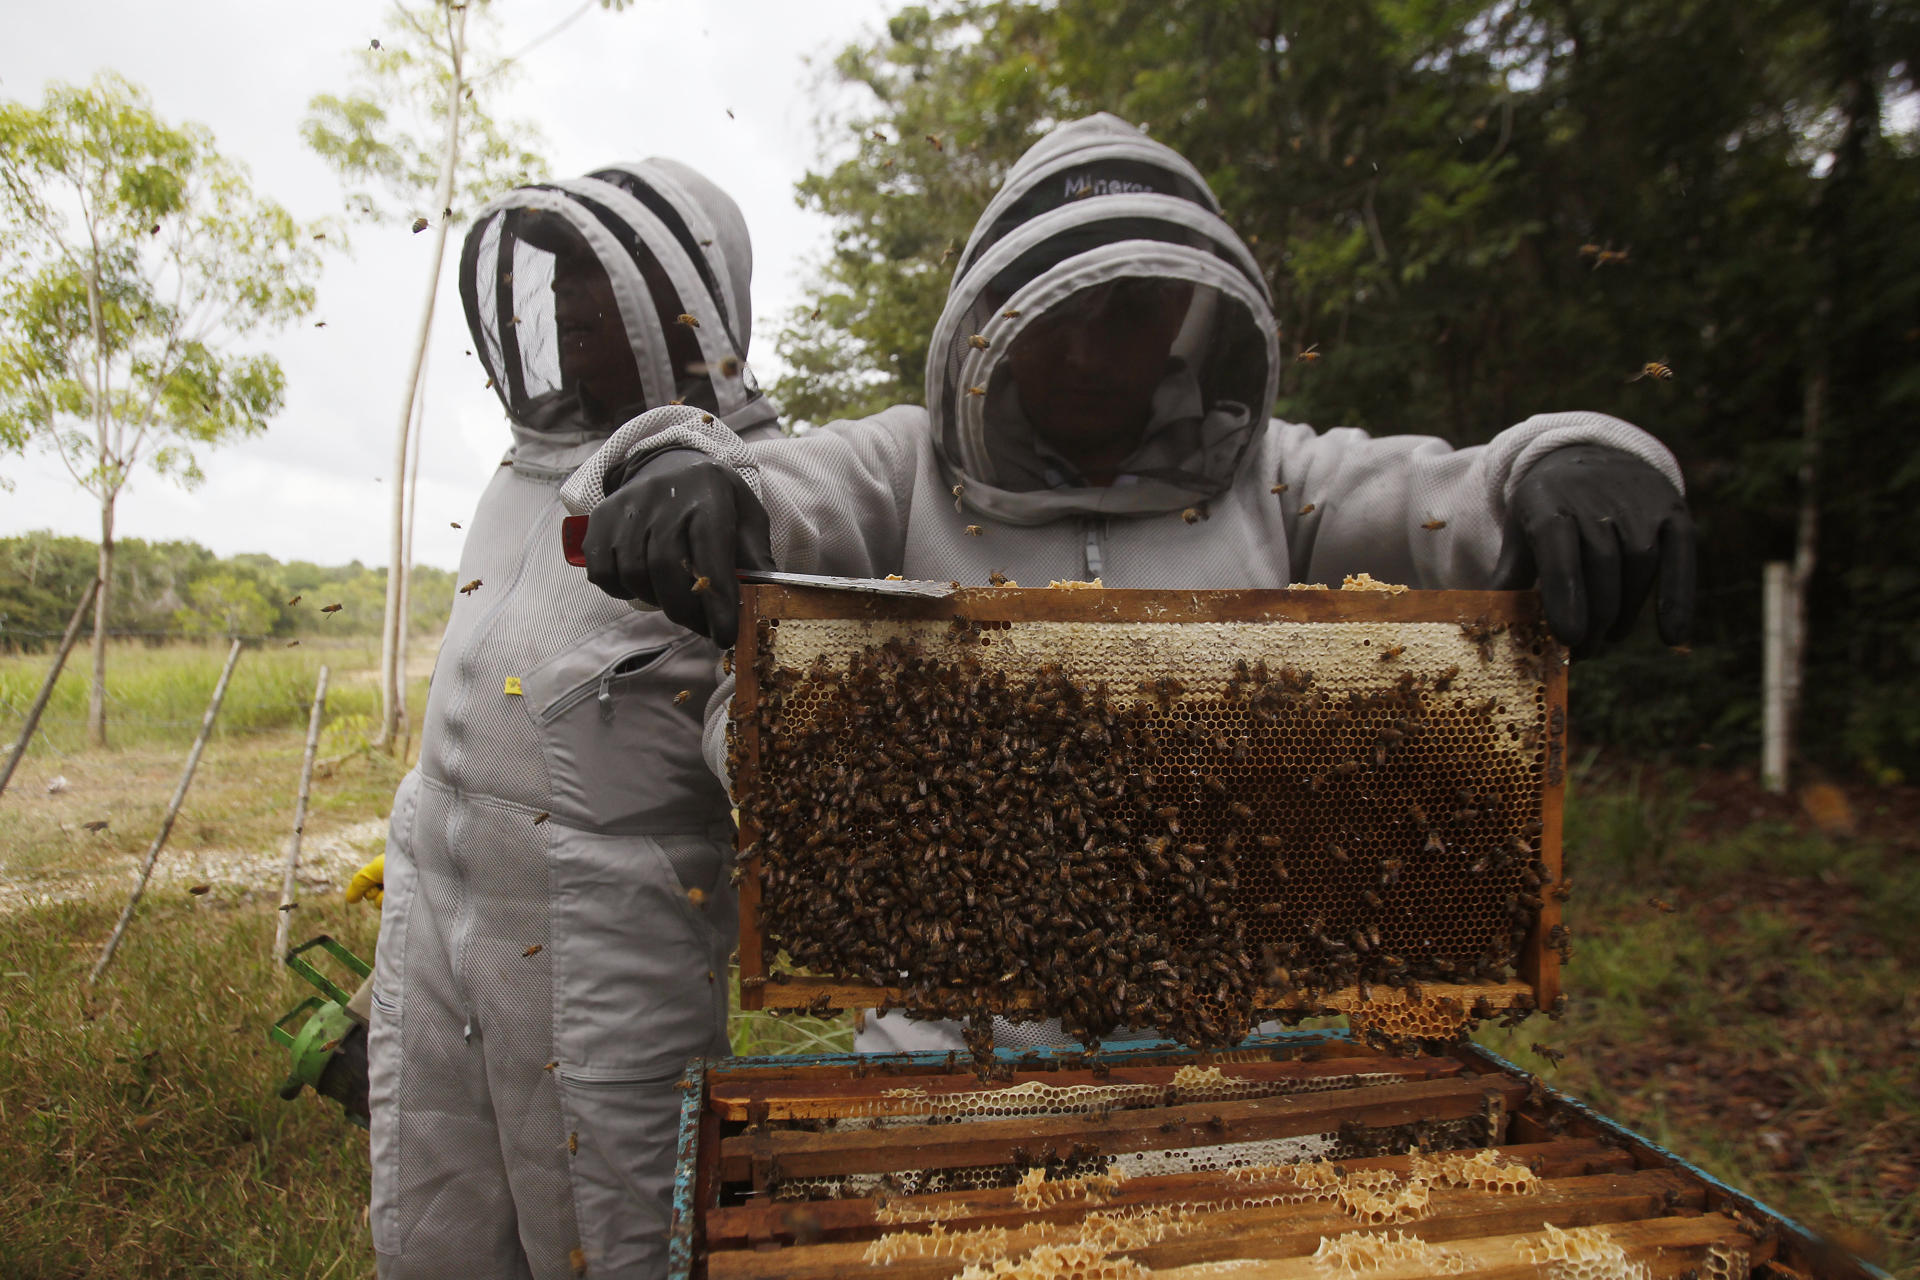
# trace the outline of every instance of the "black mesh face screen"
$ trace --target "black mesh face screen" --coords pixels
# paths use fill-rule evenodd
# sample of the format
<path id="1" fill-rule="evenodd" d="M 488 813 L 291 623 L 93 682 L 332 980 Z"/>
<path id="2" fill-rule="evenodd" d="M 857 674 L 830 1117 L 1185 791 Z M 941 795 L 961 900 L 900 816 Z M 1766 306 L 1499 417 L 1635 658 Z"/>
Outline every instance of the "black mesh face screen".
<path id="1" fill-rule="evenodd" d="M 1209 209 L 1213 207 L 1205 192 L 1183 176 L 1160 166 L 1137 160 L 1111 160 L 1070 168 L 1039 181 L 1028 193 L 1010 207 L 971 245 L 961 264 L 959 275 L 966 272 L 973 262 L 1014 229 L 1051 210 L 1081 200 L 1096 200 L 1102 196 L 1151 192 L 1177 196 Z"/>

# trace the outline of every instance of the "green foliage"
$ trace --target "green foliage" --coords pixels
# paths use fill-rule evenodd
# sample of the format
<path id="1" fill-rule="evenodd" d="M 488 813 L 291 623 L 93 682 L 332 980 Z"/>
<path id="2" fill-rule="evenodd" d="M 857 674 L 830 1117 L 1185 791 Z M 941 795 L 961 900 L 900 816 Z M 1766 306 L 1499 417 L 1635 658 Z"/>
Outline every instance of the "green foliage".
<path id="1" fill-rule="evenodd" d="M 1535 412 L 1584 407 L 1651 429 L 1679 454 L 1704 538 L 1702 610 L 1692 660 L 1683 664 L 1645 640 L 1578 672 L 1576 718 L 1588 735 L 1644 750 L 1748 752 L 1757 734 L 1759 564 L 1791 554 L 1808 387 L 1827 371 L 1817 489 L 1823 511 L 1803 746 L 1811 754 L 1895 777 L 1920 767 L 1915 637 L 1920 634 L 1920 524 L 1909 518 L 1920 486 L 1920 441 L 1905 427 L 1920 400 L 1920 244 L 1910 214 L 1920 203 L 1920 140 L 1881 108 L 1914 99 L 1920 17 L 1876 0 L 1601 0 L 1574 6 L 1535 0 L 1367 0 L 1319 7 L 1239 0 L 955 0 L 901 11 L 879 37 L 844 50 L 832 70 L 854 104 L 822 121 L 822 163 L 799 184 L 799 200 L 835 221 L 834 249 L 777 341 L 791 372 L 773 388 L 792 419 L 815 422 L 922 397 L 926 349 L 958 246 L 1010 161 L 1053 122 L 1104 109 L 1141 124 L 1199 166 L 1268 274 L 1286 353 L 1318 344 L 1321 360 L 1287 362 L 1275 411 L 1291 419 L 1476 443 Z M 1650 359 L 1676 368 L 1673 382 L 1629 377 Z"/>
<path id="2" fill-rule="evenodd" d="M 346 207 L 358 217 L 408 224 L 420 216 L 437 223 L 444 213 L 433 205 L 443 165 L 447 116 L 454 95 L 460 95 L 460 151 L 454 186 L 453 213 L 476 208 L 507 188 L 538 180 L 545 172 L 540 134 L 529 121 L 499 121 L 486 110 L 483 93 L 503 87 L 511 73 L 511 62 L 481 48 L 496 26 L 487 4 L 455 5 L 436 0 L 429 4 L 390 7 L 385 38 L 355 52 L 358 85 L 347 94 L 316 94 L 301 125 L 302 138 L 349 184 Z"/>
<path id="3" fill-rule="evenodd" d="M 131 538 L 117 542 L 109 617 L 110 631 L 158 642 L 168 636 L 229 635 L 228 611 L 238 611 L 240 635 L 284 638 L 377 635 L 384 605 L 386 570 L 361 565 L 323 566 L 304 561 L 281 563 L 266 555 L 246 554 L 222 559 L 194 542 L 148 542 Z M 0 650 L 38 651 L 52 647 L 96 570 L 97 550 L 92 541 L 41 531 L 0 540 Z M 435 634 L 444 624 L 456 583 L 454 573 L 428 565 L 414 566 L 410 634 Z M 337 613 L 322 616 L 316 610 L 331 602 L 343 605 Z"/>
<path id="4" fill-rule="evenodd" d="M 233 352 L 233 343 L 256 329 L 276 327 L 310 309 L 318 260 L 305 230 L 281 206 L 253 196 L 244 167 L 220 154 L 204 127 L 168 125 L 155 114 L 143 90 L 107 73 L 85 87 L 53 85 L 42 107 L 0 102 L 0 242 L 8 247 L 0 272 L 0 445 L 17 449 L 36 439 L 56 452 L 76 481 L 108 509 L 141 461 L 189 486 L 200 478 L 199 450 L 261 432 L 284 398 L 284 377 L 271 356 Z"/>

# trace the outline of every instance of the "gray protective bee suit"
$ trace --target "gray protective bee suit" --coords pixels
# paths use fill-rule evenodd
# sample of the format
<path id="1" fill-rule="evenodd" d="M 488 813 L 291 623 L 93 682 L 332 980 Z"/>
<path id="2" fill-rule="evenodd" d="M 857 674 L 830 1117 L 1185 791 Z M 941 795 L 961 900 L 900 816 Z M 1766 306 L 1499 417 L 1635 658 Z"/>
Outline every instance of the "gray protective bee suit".
<path id="1" fill-rule="evenodd" d="M 527 238 L 536 222 L 589 249 L 611 286 L 647 405 L 704 401 L 744 438 L 778 434 L 773 412 L 746 373 L 751 257 L 746 228 L 732 200 L 684 165 L 655 160 L 573 181 L 515 190 L 481 212 L 465 242 L 460 279 L 474 346 L 511 417 L 514 440 L 470 522 L 459 577 L 478 586 L 455 597 L 429 694 L 419 763 L 397 790 L 390 825 L 371 1029 L 372 1231 L 382 1277 L 543 1277 L 663 1275 L 682 1070 L 689 1056 L 727 1053 L 727 965 L 738 923 L 729 881 L 732 835 L 728 799 L 700 757 L 700 716 L 717 677 L 717 652 L 706 639 L 606 598 L 562 558 L 560 484 L 605 441 L 560 371 L 552 247 Z M 675 376 L 660 315 L 692 315 L 708 375 Z"/>
<path id="2" fill-rule="evenodd" d="M 1027 151 L 979 218 L 962 255 L 928 354 L 928 407 L 897 406 L 865 420 L 836 422 L 801 438 L 751 445 L 678 409 L 655 411 L 616 435 L 567 485 L 565 499 L 578 512 L 600 502 L 608 469 L 648 450 L 693 447 L 733 467 L 767 507 L 776 564 L 787 571 L 984 583 L 995 570 L 1027 586 L 1098 577 L 1110 588 L 1275 588 L 1298 582 L 1338 584 L 1351 572 L 1430 589 L 1487 587 L 1500 553 L 1509 497 L 1523 472 L 1548 451 L 1586 442 L 1628 451 L 1681 485 L 1677 463 L 1653 436 L 1596 412 L 1539 414 L 1470 449 L 1425 436 L 1372 437 L 1356 429 L 1321 431 L 1265 416 L 1276 395 L 1279 360 L 1267 286 L 1244 242 L 1224 221 L 1202 177 L 1182 156 L 1104 113 L 1060 127 Z M 1113 485 L 1087 486 L 1037 438 L 1023 412 L 1006 353 L 1021 332 L 1117 280 L 1185 280 L 1192 292 L 1140 446 Z M 900 1014 L 869 1020 L 856 1045 L 863 1051 L 962 1047 L 957 1023 L 910 1023 Z M 1001 1043 L 1043 1043 L 1058 1037 L 1058 1023 L 995 1028 Z M 708 762 L 724 777 L 724 720 L 716 713 L 707 725 Z"/>

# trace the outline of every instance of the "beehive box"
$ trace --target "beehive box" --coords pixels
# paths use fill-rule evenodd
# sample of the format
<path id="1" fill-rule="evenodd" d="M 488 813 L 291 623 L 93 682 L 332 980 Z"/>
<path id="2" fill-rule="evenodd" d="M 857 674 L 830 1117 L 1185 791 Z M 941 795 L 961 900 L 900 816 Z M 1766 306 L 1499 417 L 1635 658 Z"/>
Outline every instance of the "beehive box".
<path id="1" fill-rule="evenodd" d="M 744 587 L 732 768 L 741 815 L 742 1003 L 748 1009 L 902 1007 L 928 1015 L 975 1017 L 975 1051 L 984 1050 L 982 1015 L 1062 1017 L 1067 1031 L 1092 1041 L 1118 1027 L 1150 1028 L 1193 1046 L 1234 1044 L 1265 1016 L 1339 1010 L 1381 1036 L 1443 1038 L 1500 1009 L 1552 1006 L 1559 995 L 1560 808 L 1565 748 L 1564 656 L 1545 628 L 1533 593 L 1290 590 L 1191 592 L 898 586 L 893 596 L 783 582 Z"/>
<path id="2" fill-rule="evenodd" d="M 1791 1222 L 1470 1044 L 1407 1058 L 1333 1032 L 1289 1032 L 1209 1056 L 1168 1047 L 1086 1056 L 1003 1053 L 988 1083 L 948 1055 L 696 1061 L 686 1078 L 670 1256 L 675 1280 L 814 1280 L 850 1276 L 1032 1280 L 1234 1277 L 1246 1280 L 1401 1280 L 1440 1275 L 1598 1280 L 1687 1276 L 1725 1280 L 1862 1280 L 1885 1275 L 1828 1246 Z"/>

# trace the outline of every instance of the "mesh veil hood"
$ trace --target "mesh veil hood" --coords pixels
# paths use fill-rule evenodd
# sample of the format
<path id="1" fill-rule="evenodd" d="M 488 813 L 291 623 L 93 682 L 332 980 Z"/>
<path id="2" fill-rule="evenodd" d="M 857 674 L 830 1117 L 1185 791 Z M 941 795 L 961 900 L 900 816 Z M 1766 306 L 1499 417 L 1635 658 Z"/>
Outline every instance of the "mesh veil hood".
<path id="1" fill-rule="evenodd" d="M 1264 428 L 1277 389 L 1279 357 L 1268 287 L 1246 244 L 1221 218 L 1218 202 L 1197 170 L 1184 157 L 1113 115 L 1102 113 L 1061 126 L 1031 147 L 1014 166 L 970 234 L 928 353 L 928 409 L 944 462 L 965 487 L 965 500 L 978 511 L 1013 524 L 1036 524 L 1074 514 L 1141 515 L 1178 509 L 1221 493 L 1231 484 L 1255 432 Z M 1091 488 L 1048 478 L 1047 456 L 1020 407 L 1006 354 L 1020 334 L 1042 317 L 1071 308 L 1087 291 L 1130 278 L 1182 281 L 1191 286 L 1191 302 L 1173 347 L 1163 390 L 1185 390 L 1156 397 L 1156 415 L 1123 483 Z"/>
<path id="2" fill-rule="evenodd" d="M 589 252 L 610 285 L 641 389 L 641 403 L 607 408 L 637 411 L 679 400 L 710 407 L 742 436 L 776 417 L 745 363 L 752 326 L 750 299 L 752 252 L 745 222 L 733 200 L 699 173 L 672 160 L 651 159 L 597 170 L 586 177 L 514 188 L 483 208 L 464 239 L 459 271 L 462 302 L 476 350 L 512 422 L 555 440 L 609 435 L 621 421 L 588 422 L 578 391 L 561 371 L 553 285 L 559 240 L 570 253 Z M 666 325 L 683 325 L 687 317 L 695 322 L 673 337 L 697 343 L 699 356 L 691 371 L 674 369 Z"/>

